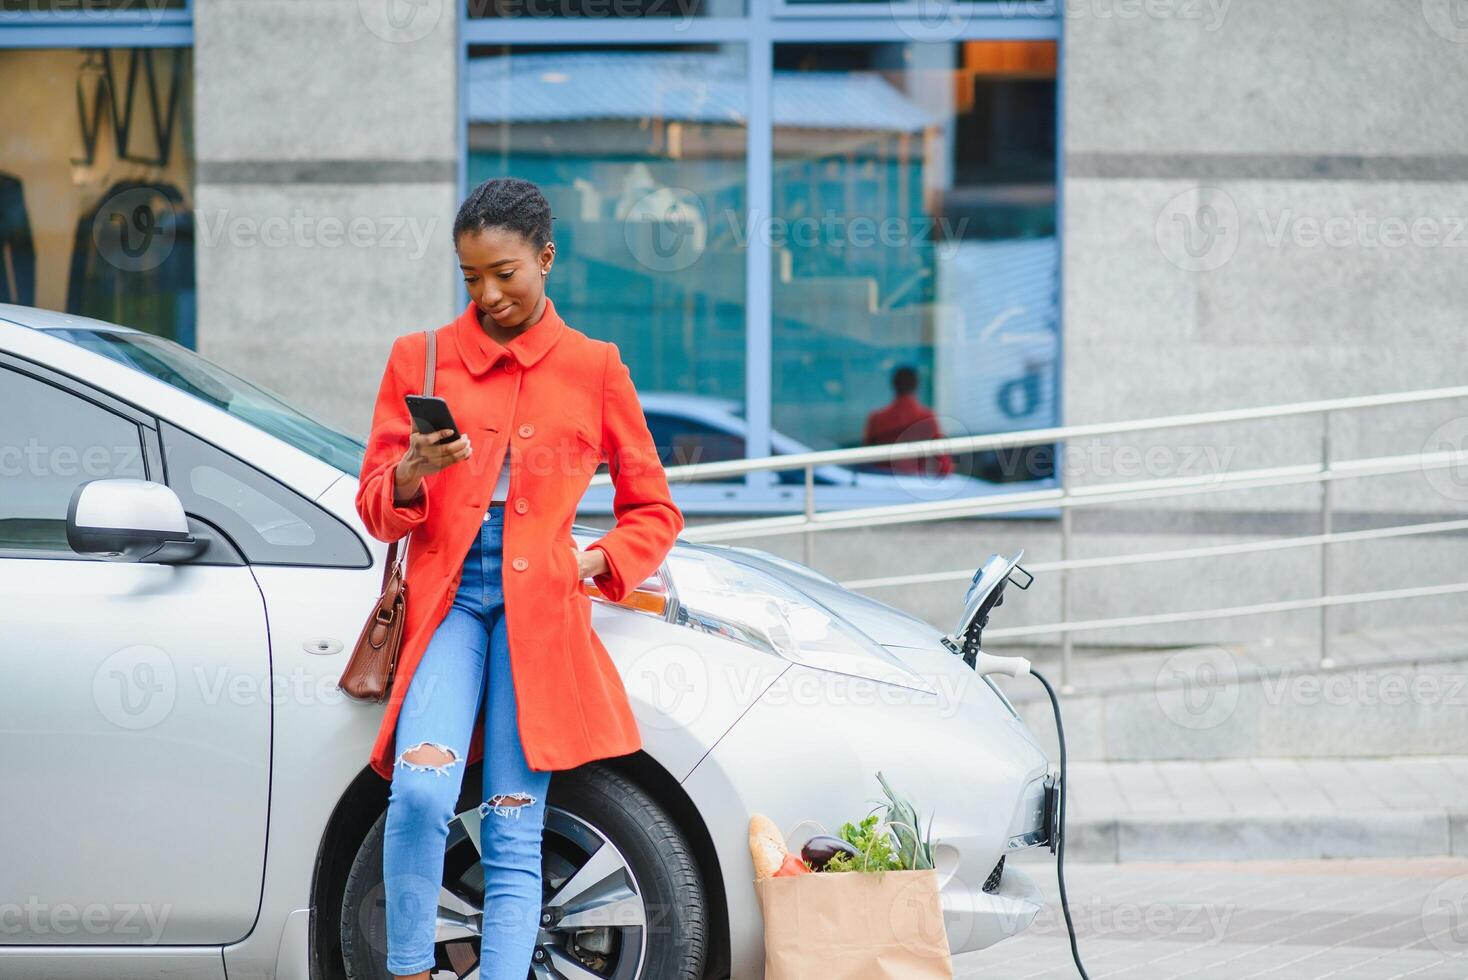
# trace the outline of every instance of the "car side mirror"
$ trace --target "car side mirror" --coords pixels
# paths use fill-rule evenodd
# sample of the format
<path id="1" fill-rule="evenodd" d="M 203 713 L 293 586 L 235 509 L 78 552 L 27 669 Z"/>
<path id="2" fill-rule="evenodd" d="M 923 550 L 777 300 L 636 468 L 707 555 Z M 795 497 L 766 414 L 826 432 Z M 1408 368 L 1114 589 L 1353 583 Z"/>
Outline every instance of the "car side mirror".
<path id="1" fill-rule="evenodd" d="M 196 557 L 206 549 L 208 541 L 190 534 L 183 506 L 177 494 L 165 484 L 133 478 L 102 478 L 83 482 L 73 490 L 68 507 L 66 521 L 67 542 L 73 551 L 110 561 L 131 562 L 175 562 Z"/>

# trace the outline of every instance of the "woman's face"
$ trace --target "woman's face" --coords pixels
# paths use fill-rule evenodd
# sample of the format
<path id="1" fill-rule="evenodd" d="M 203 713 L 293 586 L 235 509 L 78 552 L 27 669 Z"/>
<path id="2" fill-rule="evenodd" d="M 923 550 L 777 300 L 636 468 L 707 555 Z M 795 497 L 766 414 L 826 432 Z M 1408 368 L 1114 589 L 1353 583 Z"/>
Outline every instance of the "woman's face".
<path id="1" fill-rule="evenodd" d="M 533 324 L 541 314 L 545 279 L 541 270 L 549 271 L 555 248 L 550 242 L 538 251 L 515 231 L 499 228 L 486 228 L 460 235 L 456 248 L 466 288 L 485 320 L 507 330 Z"/>

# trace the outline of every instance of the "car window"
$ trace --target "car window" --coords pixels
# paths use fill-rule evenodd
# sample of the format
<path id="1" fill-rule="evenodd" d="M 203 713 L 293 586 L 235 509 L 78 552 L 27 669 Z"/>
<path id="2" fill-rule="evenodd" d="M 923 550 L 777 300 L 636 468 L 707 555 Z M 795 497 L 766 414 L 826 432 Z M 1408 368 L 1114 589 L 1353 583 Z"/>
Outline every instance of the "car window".
<path id="1" fill-rule="evenodd" d="M 245 380 L 174 341 L 148 333 L 86 329 L 60 329 L 50 333 L 136 369 L 227 412 L 354 477 L 360 473 L 365 444 L 310 417 L 274 392 Z"/>
<path id="2" fill-rule="evenodd" d="M 699 421 L 665 413 L 653 412 L 644 414 L 663 466 L 671 466 L 745 459 L 745 441 L 742 436 L 722 431 Z M 728 477 L 720 480 L 701 480 L 700 483 L 743 482 L 743 477 Z"/>
<path id="3" fill-rule="evenodd" d="M 333 515 L 261 471 L 166 421 L 159 423 L 169 484 L 181 499 L 185 510 L 221 528 L 250 563 L 361 568 L 371 565 L 370 555 L 358 536 Z"/>
<path id="4" fill-rule="evenodd" d="M 66 518 L 73 490 L 83 482 L 110 477 L 147 478 L 141 431 L 136 423 L 74 393 L 16 370 L 0 368 L 0 464 L 0 548 L 63 553 L 46 557 L 76 557 L 66 539 Z"/>

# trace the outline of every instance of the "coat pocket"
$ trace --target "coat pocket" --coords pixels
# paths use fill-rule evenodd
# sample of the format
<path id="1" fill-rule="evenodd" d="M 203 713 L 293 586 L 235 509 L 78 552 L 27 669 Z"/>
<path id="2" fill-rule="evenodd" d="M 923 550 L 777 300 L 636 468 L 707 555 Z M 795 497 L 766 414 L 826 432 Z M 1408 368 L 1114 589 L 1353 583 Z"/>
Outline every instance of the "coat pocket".
<path id="1" fill-rule="evenodd" d="M 578 423 L 574 428 L 578 448 L 581 454 L 587 472 L 594 473 L 604 461 L 599 435 L 594 435 L 585 427 Z"/>
<path id="2" fill-rule="evenodd" d="M 563 542 L 557 542 L 555 546 L 561 554 L 561 564 L 562 574 L 560 580 L 563 587 L 563 591 L 568 593 L 574 590 L 580 581 L 579 572 L 579 564 L 570 544 Z"/>
<path id="3" fill-rule="evenodd" d="M 574 428 L 575 434 L 580 441 L 587 447 L 600 455 L 601 448 L 600 439 L 590 433 L 587 427 L 577 424 Z"/>

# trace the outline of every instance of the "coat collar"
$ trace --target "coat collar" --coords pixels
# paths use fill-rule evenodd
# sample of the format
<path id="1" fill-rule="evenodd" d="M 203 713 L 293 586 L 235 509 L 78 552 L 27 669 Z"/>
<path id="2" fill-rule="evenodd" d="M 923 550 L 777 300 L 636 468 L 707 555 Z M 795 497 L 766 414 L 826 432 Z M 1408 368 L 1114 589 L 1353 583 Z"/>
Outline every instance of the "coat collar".
<path id="1" fill-rule="evenodd" d="M 554 345 L 564 332 L 565 324 L 556 311 L 550 298 L 547 294 L 542 317 L 504 346 L 490 337 L 481 325 L 476 304 L 471 301 L 453 324 L 453 334 L 462 358 L 472 374 L 481 376 L 503 358 L 514 359 L 523 369 L 532 366 Z"/>

